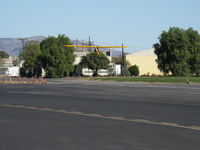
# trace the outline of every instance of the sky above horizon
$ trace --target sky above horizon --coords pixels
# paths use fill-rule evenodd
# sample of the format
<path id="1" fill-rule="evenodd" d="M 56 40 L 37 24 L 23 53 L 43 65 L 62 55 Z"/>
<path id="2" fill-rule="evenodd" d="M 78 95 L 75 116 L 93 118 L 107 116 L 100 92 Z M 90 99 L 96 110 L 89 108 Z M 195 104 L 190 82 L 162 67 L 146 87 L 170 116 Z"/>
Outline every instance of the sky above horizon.
<path id="1" fill-rule="evenodd" d="M 87 41 L 90 35 L 92 41 L 100 45 L 121 45 L 121 42 L 130 47 L 126 51 L 132 52 L 144 49 L 152 48 L 154 43 L 158 42 L 158 38 L 162 31 L 167 31 L 169 28 L 174 26 L 186 29 L 190 27 L 200 32 L 200 21 L 199 17 L 200 13 L 200 0 L 165 0 L 167 1 L 159 0 L 0 0 L 1 4 L 0 16 L 1 20 L 0 27 L 0 38 L 17 37 L 27 37 L 39 35 L 46 36 L 56 36 L 59 34 L 64 34 L 73 40 L 77 39 Z"/>

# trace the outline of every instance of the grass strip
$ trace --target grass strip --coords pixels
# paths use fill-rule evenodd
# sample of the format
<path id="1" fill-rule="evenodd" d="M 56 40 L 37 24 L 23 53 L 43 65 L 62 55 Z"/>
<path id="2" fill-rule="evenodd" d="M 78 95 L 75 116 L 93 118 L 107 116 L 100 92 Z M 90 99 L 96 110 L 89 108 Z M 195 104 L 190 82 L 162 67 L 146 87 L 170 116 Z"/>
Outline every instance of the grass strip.
<path id="1" fill-rule="evenodd" d="M 92 80 L 108 81 L 125 82 L 141 82 L 158 83 L 200 83 L 200 78 L 196 77 L 99 77 L 97 78 L 89 78 Z"/>

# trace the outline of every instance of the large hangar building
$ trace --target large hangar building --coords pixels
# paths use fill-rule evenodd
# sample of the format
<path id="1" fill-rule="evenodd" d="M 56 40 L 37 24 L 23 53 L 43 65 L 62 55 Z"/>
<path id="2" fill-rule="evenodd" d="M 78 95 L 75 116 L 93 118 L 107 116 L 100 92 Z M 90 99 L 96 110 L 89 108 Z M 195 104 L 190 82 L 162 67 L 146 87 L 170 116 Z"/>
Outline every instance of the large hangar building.
<path id="1" fill-rule="evenodd" d="M 157 57 L 154 53 L 154 49 L 146 49 L 148 50 L 138 51 L 140 52 L 135 52 L 131 54 L 126 55 L 126 60 L 128 60 L 129 61 L 131 65 L 135 65 L 139 66 L 139 68 L 140 74 L 138 75 L 163 75 L 163 73 L 158 70 L 160 69 L 158 69 L 156 61 Z"/>

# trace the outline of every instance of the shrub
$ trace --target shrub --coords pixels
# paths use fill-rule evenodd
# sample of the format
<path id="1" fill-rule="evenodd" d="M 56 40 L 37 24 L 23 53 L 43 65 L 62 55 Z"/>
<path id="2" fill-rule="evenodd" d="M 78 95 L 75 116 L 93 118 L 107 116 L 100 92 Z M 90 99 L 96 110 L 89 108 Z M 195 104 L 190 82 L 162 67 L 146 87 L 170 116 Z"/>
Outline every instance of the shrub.
<path id="1" fill-rule="evenodd" d="M 128 68 L 129 73 L 130 71 L 131 76 L 138 76 L 139 74 L 139 67 L 136 65 L 134 65 Z"/>

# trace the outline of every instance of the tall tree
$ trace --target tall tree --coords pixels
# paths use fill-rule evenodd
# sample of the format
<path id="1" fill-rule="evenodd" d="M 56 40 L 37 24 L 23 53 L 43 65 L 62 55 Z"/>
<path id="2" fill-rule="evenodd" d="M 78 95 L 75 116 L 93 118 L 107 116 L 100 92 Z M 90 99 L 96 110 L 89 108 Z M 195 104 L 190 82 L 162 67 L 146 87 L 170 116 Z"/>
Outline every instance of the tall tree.
<path id="1" fill-rule="evenodd" d="M 65 46 L 63 45 L 68 45 L 72 44 L 69 38 L 64 35 L 58 35 L 58 37 L 49 37 L 41 42 L 40 46 L 41 44 L 42 60 L 41 58 L 42 65 L 46 73 L 46 76 L 52 78 L 56 78 L 68 76 L 73 72 L 74 62 L 75 61 L 74 48 L 63 47 Z"/>
<path id="2" fill-rule="evenodd" d="M 175 76 L 186 76 L 195 73 L 197 76 L 197 70 L 199 70 L 200 66 L 200 61 L 199 63 L 200 58 L 199 47 L 199 37 L 198 32 L 194 31 L 191 27 L 187 30 L 182 29 L 175 27 L 171 27 L 168 32 L 164 31 L 163 31 L 159 38 L 159 43 L 154 44 L 155 52 L 157 56 L 157 60 L 158 68 L 163 72 L 166 74 L 170 72 Z M 197 66 L 194 65 L 196 64 Z"/>
<path id="3" fill-rule="evenodd" d="M 23 65 L 20 72 L 22 76 L 31 77 L 37 77 L 41 76 L 42 71 L 42 67 L 40 61 L 41 54 L 40 45 L 37 41 L 30 41 L 28 42 L 27 42 L 24 48 L 24 51 L 21 52 L 20 56 L 23 61 Z"/>
<path id="4" fill-rule="evenodd" d="M 94 52 L 87 54 L 88 55 L 82 57 L 82 59 L 80 63 L 81 65 L 87 67 L 93 71 L 93 76 L 98 76 L 98 70 L 101 69 L 107 69 L 109 66 L 110 61 L 109 60 L 104 54 L 105 53 L 100 52 L 98 55 L 96 52 Z"/>

